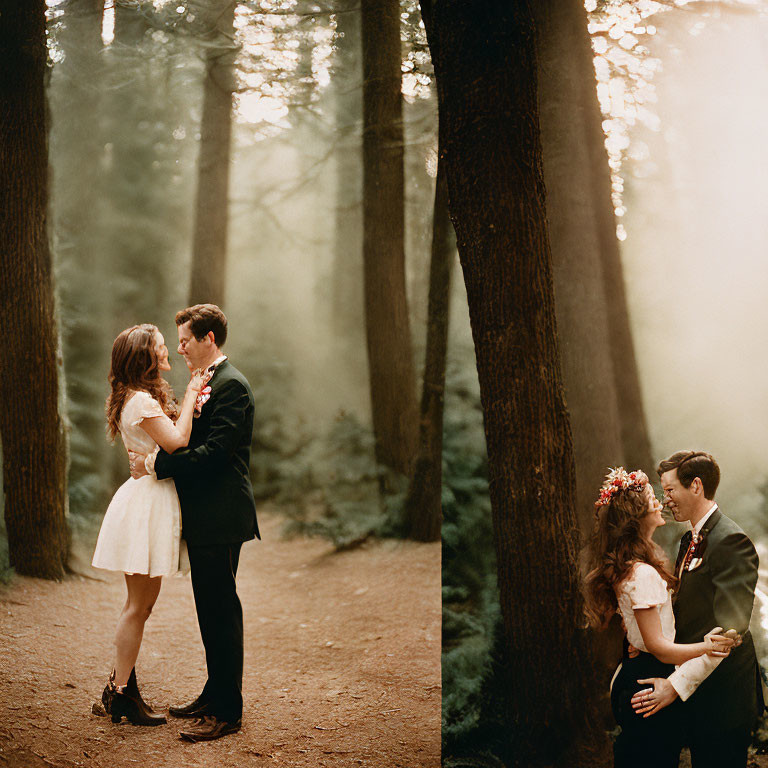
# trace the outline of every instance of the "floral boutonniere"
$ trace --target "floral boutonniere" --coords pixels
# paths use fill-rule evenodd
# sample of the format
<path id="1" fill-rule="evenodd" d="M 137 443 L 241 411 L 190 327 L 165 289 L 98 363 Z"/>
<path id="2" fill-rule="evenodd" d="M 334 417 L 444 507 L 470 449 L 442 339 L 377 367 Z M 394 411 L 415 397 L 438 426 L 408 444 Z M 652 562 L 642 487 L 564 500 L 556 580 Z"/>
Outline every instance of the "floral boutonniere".
<path id="1" fill-rule="evenodd" d="M 195 418 L 199 418 L 203 405 L 210 399 L 211 393 L 211 388 L 208 383 L 213 375 L 213 371 L 209 369 L 203 374 L 203 386 L 196 399 L 193 417 Z"/>
<path id="2" fill-rule="evenodd" d="M 703 555 L 706 548 L 706 536 L 700 535 L 696 540 L 692 541 L 691 546 L 686 556 L 684 570 L 690 572 L 695 570 L 700 567 L 703 561 Z"/>

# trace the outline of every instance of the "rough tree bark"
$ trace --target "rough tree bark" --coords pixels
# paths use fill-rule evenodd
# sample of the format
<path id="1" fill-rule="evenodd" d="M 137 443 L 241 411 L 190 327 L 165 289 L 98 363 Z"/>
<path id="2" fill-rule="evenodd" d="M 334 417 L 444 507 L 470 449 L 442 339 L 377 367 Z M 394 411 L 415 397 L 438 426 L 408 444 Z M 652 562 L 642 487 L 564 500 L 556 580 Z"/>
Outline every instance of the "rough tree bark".
<path id="1" fill-rule="evenodd" d="M 225 297 L 227 241 L 229 173 L 231 142 L 232 95 L 235 87 L 234 66 L 237 50 L 234 40 L 234 16 L 236 4 L 233 0 L 215 0 L 205 9 L 210 18 L 209 32 L 206 36 L 207 47 L 198 167 L 198 178 L 189 300 L 190 305 L 208 302 L 223 306 Z"/>
<path id="2" fill-rule="evenodd" d="M 577 560 L 579 537 L 573 494 L 575 477 L 571 436 L 560 371 L 538 121 L 535 25 L 527 0 L 490 0 L 480 5 L 457 0 L 440 0 L 426 24 L 436 74 L 440 114 L 440 139 L 445 158 L 451 213 L 466 285 L 485 424 L 503 632 L 494 701 L 490 702 L 498 727 L 486 733 L 485 744 L 509 765 L 588 764 L 575 745 L 591 734 L 588 719 L 595 691 L 588 646 L 584 637 Z"/>
<path id="3" fill-rule="evenodd" d="M 3 484 L 6 497 L 5 517 L 11 563 L 20 574 L 56 579 L 63 577 L 68 552 L 68 532 L 66 520 L 66 443 L 64 426 L 59 415 L 58 342 L 51 259 L 47 229 L 48 178 L 47 111 L 44 82 L 46 72 L 45 1 L 29 0 L 23 3 L 1 0 L 0 5 L 0 71 L 0 178 L 4 179 L 0 189 L 0 323 L 6 338 L 0 358 L 0 430 L 3 446 Z"/>
<path id="4" fill-rule="evenodd" d="M 425 364 L 422 390 L 419 447 L 405 505 L 405 512 L 409 525 L 409 537 L 419 541 L 436 541 L 440 539 L 442 518 L 442 448 L 445 376 L 448 333 L 451 272 L 454 256 L 454 241 L 448 207 L 447 187 L 445 181 L 444 163 L 438 158 L 438 168 L 435 189 L 432 244 L 431 248 Z"/>
<path id="5" fill-rule="evenodd" d="M 404 474 L 410 473 L 418 437 L 418 415 L 415 377 L 406 294 L 404 238 L 404 189 L 401 78 L 400 7 L 397 0 L 364 0 L 362 4 L 363 80 L 363 166 L 364 227 L 363 246 L 365 315 L 373 428 L 376 441 L 376 455 L 380 462 Z"/>

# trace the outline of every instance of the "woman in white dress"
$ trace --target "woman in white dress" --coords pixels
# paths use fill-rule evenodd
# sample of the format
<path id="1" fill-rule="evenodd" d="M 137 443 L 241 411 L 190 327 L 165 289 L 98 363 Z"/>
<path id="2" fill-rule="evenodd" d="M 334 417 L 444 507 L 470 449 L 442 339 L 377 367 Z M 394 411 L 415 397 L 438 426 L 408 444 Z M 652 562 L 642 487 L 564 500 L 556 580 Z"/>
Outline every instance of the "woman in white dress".
<path id="1" fill-rule="evenodd" d="M 93 566 L 125 573 L 127 599 L 117 624 L 115 636 L 116 656 L 113 670 L 101 700 L 114 723 L 126 716 L 133 724 L 156 725 L 167 722 L 165 716 L 154 712 L 141 698 L 136 681 L 135 668 L 145 625 L 158 596 L 163 576 L 176 573 L 179 568 L 181 529 L 180 507 L 173 479 L 158 480 L 153 475 L 137 479 L 129 478 L 116 492 L 105 514 L 93 558 Z M 161 372 L 170 370 L 168 351 L 161 333 L 153 324 L 131 326 L 119 334 L 113 345 L 109 378 L 111 389 L 106 405 L 108 435 L 114 439 L 119 432 L 127 449 L 147 455 L 161 447 L 169 453 L 188 445 L 197 397 L 203 385 L 201 374 L 192 374 L 181 407 L 175 401 L 170 387 Z"/>
<path id="2" fill-rule="evenodd" d="M 678 768 L 680 749 L 679 700 L 648 718 L 636 713 L 631 704 L 631 697 L 643 687 L 638 680 L 656 677 L 668 677 L 678 664 L 683 675 L 687 666 L 710 662 L 706 656 L 722 658 L 728 655 L 735 639 L 717 634 L 723 629 L 717 626 L 698 643 L 686 644 L 675 643 L 675 627 L 671 594 L 678 581 L 670 571 L 663 550 L 652 539 L 655 529 L 666 523 L 647 476 L 640 470 L 628 473 L 620 467 L 611 471 L 603 485 L 596 506 L 596 523 L 588 550 L 590 570 L 585 581 L 585 608 L 590 625 L 598 629 L 605 628 L 615 612 L 620 615 L 626 635 L 622 662 L 612 680 L 611 701 L 613 713 L 622 730 L 614 744 L 614 765 L 618 768 Z"/>

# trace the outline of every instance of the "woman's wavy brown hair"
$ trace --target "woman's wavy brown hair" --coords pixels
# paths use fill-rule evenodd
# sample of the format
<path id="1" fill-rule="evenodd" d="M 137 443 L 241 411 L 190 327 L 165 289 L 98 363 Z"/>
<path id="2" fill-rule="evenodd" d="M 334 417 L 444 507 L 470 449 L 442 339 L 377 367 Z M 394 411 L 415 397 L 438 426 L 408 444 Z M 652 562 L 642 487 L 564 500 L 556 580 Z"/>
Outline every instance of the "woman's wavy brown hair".
<path id="1" fill-rule="evenodd" d="M 584 583 L 585 611 L 589 625 L 596 629 L 604 629 L 617 609 L 616 587 L 629 573 L 635 563 L 642 562 L 651 565 L 667 583 L 673 589 L 678 581 L 667 569 L 665 556 L 660 546 L 640 535 L 641 521 L 650 511 L 645 492 L 646 483 L 641 490 L 626 489 L 615 492 L 608 504 L 597 508 L 595 526 L 587 549 L 589 570 Z"/>
<path id="2" fill-rule="evenodd" d="M 121 332 L 114 341 L 111 356 L 111 367 L 108 378 L 111 390 L 106 402 L 107 434 L 112 441 L 119 432 L 119 421 L 125 403 L 133 391 L 143 391 L 148 393 L 159 402 L 163 410 L 170 418 L 175 419 L 178 414 L 178 404 L 173 395 L 171 387 L 160 375 L 159 362 L 155 349 L 155 335 L 159 332 L 156 326 L 149 324 L 133 325 Z"/>

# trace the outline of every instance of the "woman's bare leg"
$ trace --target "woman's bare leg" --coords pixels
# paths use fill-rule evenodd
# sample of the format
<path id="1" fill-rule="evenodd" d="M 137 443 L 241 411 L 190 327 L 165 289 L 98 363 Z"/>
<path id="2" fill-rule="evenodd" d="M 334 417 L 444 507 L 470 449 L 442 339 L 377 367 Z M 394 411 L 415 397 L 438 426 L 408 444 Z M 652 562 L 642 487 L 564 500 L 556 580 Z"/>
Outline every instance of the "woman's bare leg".
<path id="1" fill-rule="evenodd" d="M 160 590 L 162 577 L 150 577 L 144 574 L 125 574 L 128 597 L 116 627 L 115 642 L 117 652 L 115 666 L 115 685 L 120 686 L 126 685 L 132 669 L 135 665 L 141 645 L 145 623 L 150 615 Z"/>

